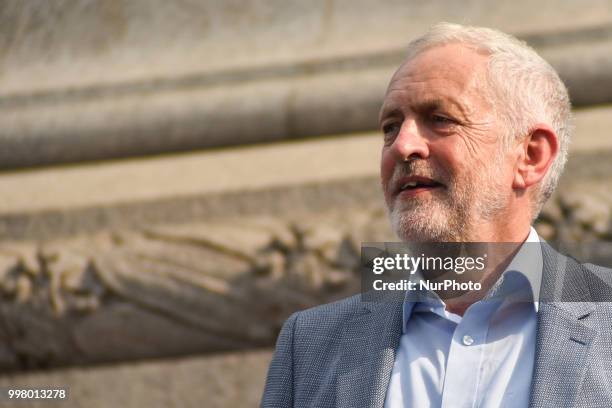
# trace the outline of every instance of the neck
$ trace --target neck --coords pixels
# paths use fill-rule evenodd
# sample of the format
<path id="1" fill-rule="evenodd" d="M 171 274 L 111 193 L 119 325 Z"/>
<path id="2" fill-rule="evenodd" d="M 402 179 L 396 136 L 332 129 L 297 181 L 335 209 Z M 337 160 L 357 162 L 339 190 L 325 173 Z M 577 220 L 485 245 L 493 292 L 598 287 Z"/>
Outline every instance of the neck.
<path id="1" fill-rule="evenodd" d="M 498 243 L 496 242 L 513 243 L 521 243 L 525 241 L 529 234 L 530 230 L 530 224 L 528 220 L 524 220 L 519 217 L 505 214 L 498 217 L 501 221 L 494 224 L 490 222 L 483 222 L 477 223 L 471 227 L 467 242 Z"/>
<path id="2" fill-rule="evenodd" d="M 462 316 L 470 306 L 483 298 L 497 281 L 508 266 L 529 235 L 530 230 L 528 225 L 521 230 L 517 230 L 510 233 L 500 234 L 493 230 L 489 231 L 483 230 L 474 241 L 482 244 L 467 245 L 476 253 L 487 254 L 487 260 L 485 270 L 474 273 L 465 273 L 460 275 L 453 272 L 451 277 L 458 282 L 465 282 L 480 283 L 480 290 L 469 291 L 462 293 L 441 290 L 436 292 L 444 301 L 449 312 Z M 443 276 L 432 279 L 435 280 L 444 280 Z"/>

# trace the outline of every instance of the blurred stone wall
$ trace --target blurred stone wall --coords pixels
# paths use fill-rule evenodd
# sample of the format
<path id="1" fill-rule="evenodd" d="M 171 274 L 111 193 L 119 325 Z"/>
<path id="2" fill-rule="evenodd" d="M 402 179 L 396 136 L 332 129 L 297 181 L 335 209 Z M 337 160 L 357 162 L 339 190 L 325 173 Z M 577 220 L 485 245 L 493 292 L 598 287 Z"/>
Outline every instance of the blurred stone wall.
<path id="1" fill-rule="evenodd" d="M 10 168 L 181 151 L 203 148 L 373 130 L 387 80 L 403 57 L 405 44 L 432 24 L 442 20 L 492 26 L 517 35 L 536 47 L 559 71 L 569 88 L 576 107 L 612 101 L 612 14 L 609 0 L 541 0 L 534 11 L 532 1 L 520 0 L 494 7 L 486 0 L 447 1 L 298 0 L 173 0 L 4 0 L 0 5 L 0 124 L 0 168 Z"/>
<path id="2" fill-rule="evenodd" d="M 272 346 L 280 326 L 291 312 L 359 292 L 357 265 L 361 241 L 391 240 L 377 177 L 381 136 L 375 132 L 377 112 L 389 77 L 401 59 L 405 44 L 431 24 L 443 20 L 492 26 L 515 34 L 531 43 L 561 72 L 576 107 L 576 131 L 565 176 L 535 227 L 548 240 L 585 249 L 589 258 L 610 264 L 612 233 L 612 107 L 612 2 L 539 1 L 537 13 L 527 0 L 492 7 L 484 0 L 463 2 L 369 1 L 162 1 L 6 0 L 0 7 L 0 294 L 0 384 L 68 384 L 74 392 L 73 406 L 115 406 L 121 397 L 127 406 L 253 406 L 257 400 L 270 353 L 257 349 Z M 227 379 L 226 388 L 211 379 L 216 370 Z M 114 399 L 104 394 L 105 386 L 117 389 Z M 157 387 L 168 392 L 146 393 L 147 387 Z M 175 372 L 177 380 L 172 383 L 163 372 Z M 187 386 L 202 387 L 198 393 L 186 393 Z M 242 360 L 253 375 L 244 377 Z M 188 376 L 201 376 L 201 383 Z"/>

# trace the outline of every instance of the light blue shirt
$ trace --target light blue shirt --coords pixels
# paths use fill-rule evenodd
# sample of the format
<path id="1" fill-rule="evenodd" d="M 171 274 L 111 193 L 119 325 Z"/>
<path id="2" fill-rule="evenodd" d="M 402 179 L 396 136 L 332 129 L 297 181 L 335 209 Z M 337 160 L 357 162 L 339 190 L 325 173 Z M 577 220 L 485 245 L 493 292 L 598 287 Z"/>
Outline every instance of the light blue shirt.
<path id="1" fill-rule="evenodd" d="M 421 302 L 404 301 L 404 326 L 386 397 L 385 408 L 413 407 L 474 408 L 512 407 L 513 408 L 528 407 L 534 361 L 538 299 L 542 270 L 542 255 L 536 231 L 532 227 L 528 239 L 529 245 L 522 245 L 513 260 L 489 293 L 488 299 L 471 304 L 462 317 L 448 312 L 442 300 L 437 297 Z M 520 293 L 521 302 L 516 301 L 516 296 L 494 296 L 506 292 Z M 525 303 L 525 294 L 530 301 Z"/>

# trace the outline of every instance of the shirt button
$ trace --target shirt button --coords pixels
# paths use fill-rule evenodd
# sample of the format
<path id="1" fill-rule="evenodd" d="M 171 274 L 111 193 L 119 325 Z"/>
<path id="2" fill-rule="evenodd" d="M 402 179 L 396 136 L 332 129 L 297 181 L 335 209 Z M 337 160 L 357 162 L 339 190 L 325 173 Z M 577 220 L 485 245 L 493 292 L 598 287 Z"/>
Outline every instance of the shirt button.
<path id="1" fill-rule="evenodd" d="M 468 335 L 464 335 L 462 339 L 464 345 L 469 346 L 473 344 L 474 343 L 474 339 L 470 336 Z"/>

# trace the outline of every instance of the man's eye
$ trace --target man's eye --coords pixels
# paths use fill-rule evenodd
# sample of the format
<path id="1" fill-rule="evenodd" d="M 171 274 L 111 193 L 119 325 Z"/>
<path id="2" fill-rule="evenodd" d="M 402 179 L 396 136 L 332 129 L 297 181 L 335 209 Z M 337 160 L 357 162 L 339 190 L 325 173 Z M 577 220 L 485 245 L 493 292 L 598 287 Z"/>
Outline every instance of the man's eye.
<path id="1" fill-rule="evenodd" d="M 388 135 L 396 134 L 399 131 L 400 125 L 396 123 L 390 123 L 383 126 L 382 129 L 385 136 Z"/>
<path id="2" fill-rule="evenodd" d="M 397 136 L 400 130 L 401 125 L 400 124 L 393 122 L 395 123 L 391 123 L 383 125 L 382 128 L 384 140 L 385 145 L 389 145 L 393 143 L 393 142 Z"/>

